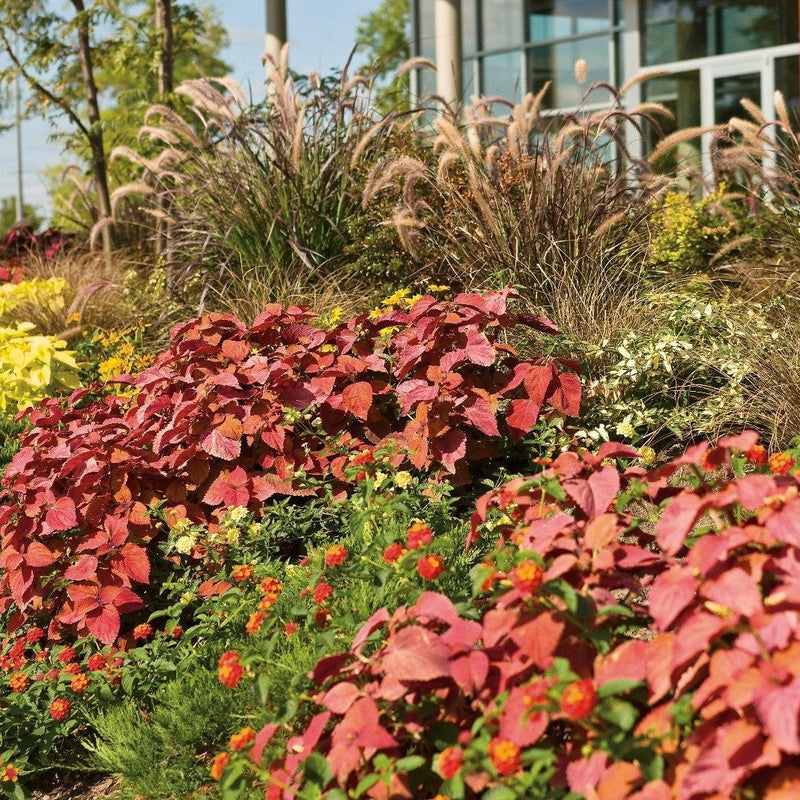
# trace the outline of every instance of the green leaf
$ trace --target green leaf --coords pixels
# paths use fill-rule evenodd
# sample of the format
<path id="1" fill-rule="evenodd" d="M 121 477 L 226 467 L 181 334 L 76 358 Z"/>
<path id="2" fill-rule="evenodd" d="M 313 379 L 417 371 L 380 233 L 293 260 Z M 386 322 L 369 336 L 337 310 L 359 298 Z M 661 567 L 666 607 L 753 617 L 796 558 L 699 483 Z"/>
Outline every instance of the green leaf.
<path id="1" fill-rule="evenodd" d="M 518 796 L 517 793 L 508 787 L 500 785 L 495 787 L 482 795 L 482 800 L 517 800 Z"/>
<path id="2" fill-rule="evenodd" d="M 600 700 L 618 694 L 620 694 L 643 684 L 642 680 L 620 678 L 608 681 L 600 686 L 597 691 L 597 695 Z"/>
<path id="3" fill-rule="evenodd" d="M 311 781 L 323 787 L 332 780 L 333 776 L 330 766 L 326 758 L 320 752 L 312 752 L 304 763 L 304 776 L 306 781 Z"/>
<path id="4" fill-rule="evenodd" d="M 617 604 L 615 605 L 607 606 L 597 611 L 597 617 L 612 616 L 621 616 L 629 618 L 635 617 L 634 612 L 629 607 Z"/>
<path id="5" fill-rule="evenodd" d="M 269 688 L 270 682 L 268 674 L 262 674 L 257 679 L 256 684 L 260 705 L 266 705 L 269 695 Z"/>
<path id="6" fill-rule="evenodd" d="M 612 697 L 606 699 L 598 708 L 597 713 L 600 717 L 615 725 L 625 731 L 631 730 L 639 719 L 639 714 L 636 708 L 631 703 L 617 698 Z"/>
<path id="7" fill-rule="evenodd" d="M 380 780 L 381 776 L 377 774 L 368 774 L 357 784 L 354 795 L 356 798 L 360 797 Z"/>
<path id="8" fill-rule="evenodd" d="M 427 759 L 420 755 L 412 755 L 399 759 L 394 765 L 394 769 L 397 771 L 411 771 L 421 766 L 426 763 Z"/>

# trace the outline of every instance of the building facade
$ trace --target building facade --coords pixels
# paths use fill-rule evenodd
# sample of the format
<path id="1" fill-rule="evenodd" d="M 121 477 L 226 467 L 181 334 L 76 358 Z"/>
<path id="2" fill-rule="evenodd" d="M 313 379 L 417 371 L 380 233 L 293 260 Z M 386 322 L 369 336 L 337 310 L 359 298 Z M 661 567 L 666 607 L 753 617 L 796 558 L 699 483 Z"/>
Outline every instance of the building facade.
<path id="1" fill-rule="evenodd" d="M 460 14 L 460 45 L 462 96 L 497 96 L 517 101 L 528 92 L 536 92 L 550 81 L 544 104 L 547 109 L 573 111 L 584 102 L 584 92 L 593 82 L 606 82 L 619 88 L 627 79 L 646 70 L 663 70 L 670 75 L 648 80 L 627 97 L 632 105 L 644 99 L 660 102 L 673 111 L 675 128 L 712 125 L 743 114 L 739 101 L 743 96 L 760 105 L 768 119 L 772 119 L 774 90 L 782 90 L 788 106 L 796 114 L 800 105 L 799 0 L 459 0 L 411 0 L 413 53 L 437 61 L 436 4 L 447 4 Z M 418 98 L 436 92 L 436 72 L 422 69 L 416 72 L 416 91 Z M 585 59 L 588 73 L 583 87 L 573 77 L 576 60 Z M 588 103 L 604 103 L 603 91 L 591 94 Z"/>

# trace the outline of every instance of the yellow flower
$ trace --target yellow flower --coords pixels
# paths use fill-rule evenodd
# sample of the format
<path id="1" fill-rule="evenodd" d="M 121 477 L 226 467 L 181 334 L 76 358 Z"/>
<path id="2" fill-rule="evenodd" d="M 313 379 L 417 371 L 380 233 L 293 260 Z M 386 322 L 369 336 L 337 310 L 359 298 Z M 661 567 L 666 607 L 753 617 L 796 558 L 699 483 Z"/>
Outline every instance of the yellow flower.
<path id="1" fill-rule="evenodd" d="M 639 459 L 643 465 L 648 465 L 653 464 L 656 459 L 656 451 L 651 447 L 645 445 L 638 448 L 640 454 Z"/>
<path id="2" fill-rule="evenodd" d="M 231 545 L 238 544 L 240 536 L 240 532 L 238 528 L 227 528 L 225 534 L 227 543 Z"/>
<path id="3" fill-rule="evenodd" d="M 410 472 L 406 471 L 398 471 L 395 475 L 393 480 L 396 486 L 400 488 L 405 488 L 411 484 L 413 478 Z"/>
<path id="4" fill-rule="evenodd" d="M 382 301 L 382 306 L 390 306 L 397 305 L 407 297 L 409 293 L 409 289 L 400 289 L 394 293 L 394 294 L 387 298 Z"/>
<path id="5" fill-rule="evenodd" d="M 379 488 L 384 482 L 388 476 L 387 473 L 380 471 L 376 471 L 374 477 L 374 488 Z"/>
<path id="6" fill-rule="evenodd" d="M 196 541 L 193 536 L 186 534 L 188 535 L 183 535 L 176 539 L 174 546 L 176 551 L 181 554 L 188 555 L 192 550 Z"/>
<path id="7" fill-rule="evenodd" d="M 231 524 L 235 525 L 245 519 L 248 515 L 248 511 L 246 507 L 239 506 L 229 507 L 222 520 L 223 524 Z"/>

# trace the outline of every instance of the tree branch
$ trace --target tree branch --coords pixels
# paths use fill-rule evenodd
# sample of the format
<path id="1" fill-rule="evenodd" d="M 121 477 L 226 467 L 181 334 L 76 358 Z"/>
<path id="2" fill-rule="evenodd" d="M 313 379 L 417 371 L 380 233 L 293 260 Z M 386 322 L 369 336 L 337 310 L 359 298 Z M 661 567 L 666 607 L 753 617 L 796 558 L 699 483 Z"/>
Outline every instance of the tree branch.
<path id="1" fill-rule="evenodd" d="M 60 108 L 70 119 L 83 135 L 88 139 L 90 132 L 72 108 L 64 99 L 59 97 L 47 89 L 28 72 L 22 64 L 7 39 L 5 30 L 0 26 L 0 37 L 4 49 L 16 68 L 29 86 L 37 93 L 45 97 Z"/>

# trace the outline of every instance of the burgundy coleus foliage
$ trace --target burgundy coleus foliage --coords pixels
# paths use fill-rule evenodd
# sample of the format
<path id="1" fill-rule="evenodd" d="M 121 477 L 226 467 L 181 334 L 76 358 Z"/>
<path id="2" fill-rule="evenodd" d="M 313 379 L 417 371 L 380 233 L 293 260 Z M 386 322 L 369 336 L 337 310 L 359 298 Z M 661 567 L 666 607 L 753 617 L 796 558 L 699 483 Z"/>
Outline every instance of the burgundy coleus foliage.
<path id="1" fill-rule="evenodd" d="M 24 275 L 24 257 L 31 253 L 36 253 L 52 259 L 61 251 L 72 244 L 75 235 L 51 228 L 39 234 L 34 234 L 32 228 L 24 226 L 12 228 L 0 242 L 0 282 L 8 282 L 17 283 L 21 281 Z"/>
<path id="2" fill-rule="evenodd" d="M 352 453 L 394 442 L 397 462 L 407 456 L 415 467 L 467 477 L 469 463 L 496 450 L 502 436 L 520 437 L 531 429 L 544 405 L 567 415 L 577 415 L 581 388 L 570 362 L 521 361 L 510 347 L 497 341 L 500 332 L 519 323 L 547 333 L 554 329 L 546 320 L 507 311 L 512 289 L 486 295 L 462 294 L 446 304 L 424 296 L 408 311 L 390 311 L 373 320 L 364 314 L 328 331 L 312 327 L 308 310 L 269 305 L 250 328 L 231 316 L 216 314 L 175 327 L 170 348 L 137 378 L 122 379 L 139 389 L 132 401 L 111 396 L 93 400 L 92 389 L 76 390 L 66 402 L 47 400 L 29 414 L 33 425 L 4 475 L 0 524 L 1 610 L 17 608 L 16 624 L 32 614 L 50 617 L 49 636 L 91 633 L 106 643 L 118 636 L 120 616 L 145 604 L 134 585 L 147 583 L 159 527 L 147 512 L 151 502 L 165 501 L 168 515 L 209 523 L 220 509 L 236 504 L 255 511 L 272 496 L 313 494 L 303 476 L 326 479 L 343 492 Z"/>
<path id="3" fill-rule="evenodd" d="M 800 478 L 751 472 L 734 477 L 757 436 L 750 432 L 690 448 L 683 456 L 648 474 L 636 468 L 620 472 L 603 459 L 631 455 L 629 448 L 606 444 L 597 455 L 562 454 L 548 470 L 527 481 L 515 481 L 480 499 L 473 521 L 473 540 L 488 529 L 499 533 L 501 551 L 514 548 L 543 564 L 543 581 L 526 585 L 513 577 L 486 571 L 496 591 L 460 613 L 444 595 L 426 593 L 410 608 L 377 611 L 356 636 L 350 651 L 320 660 L 312 675 L 319 685 L 312 747 L 327 757 L 334 776 L 330 785 L 350 789 L 374 771 L 377 752 L 398 760 L 412 754 L 426 756 L 428 767 L 393 771 L 367 793 L 373 797 L 416 797 L 448 792 L 436 770 L 430 741 L 442 741 L 448 726 L 470 734 L 443 743 L 463 749 L 461 775 L 470 798 L 505 780 L 486 766 L 486 736 L 512 741 L 521 751 L 556 752 L 558 765 L 544 790 L 552 798 L 575 794 L 607 800 L 707 800 L 740 796 L 785 800 L 800 793 Z M 273 797 L 289 797 L 303 785 L 304 750 L 296 748 L 272 753 Z M 597 705 L 567 703 L 552 666 L 564 658 L 583 685 L 595 688 Z M 652 534 L 645 534 L 623 507 L 637 495 L 660 503 L 660 517 Z M 342 735 L 359 721 L 361 739 Z M 625 711 L 620 715 L 605 697 L 614 695 Z M 289 742 L 304 742 L 308 730 Z"/>
<path id="4" fill-rule="evenodd" d="M 635 451 L 620 445 L 605 445 L 599 456 L 563 454 L 543 476 L 529 482 L 516 481 L 481 499 L 474 520 L 474 534 L 493 506 L 512 513 L 515 522 L 500 528 L 500 545 L 524 560 L 527 554 L 543 563 L 542 582 L 518 585 L 494 572 L 485 586 L 501 580 L 491 597 L 478 597 L 472 610 L 461 614 L 445 595 L 427 591 L 410 607 L 375 612 L 357 634 L 349 651 L 323 658 L 311 674 L 319 687 L 311 726 L 289 739 L 286 749 L 273 752 L 271 798 L 295 797 L 306 779 L 302 764 L 311 752 L 324 754 L 334 776 L 328 786 L 351 790 L 375 770 L 373 759 L 379 752 L 397 760 L 412 755 L 425 755 L 429 768 L 395 769 L 366 793 L 375 798 L 426 797 L 449 791 L 432 767 L 436 755 L 430 741 L 451 734 L 450 746 L 465 748 L 463 777 L 471 798 L 504 781 L 487 767 L 485 742 L 482 755 L 476 747 L 476 722 L 489 737 L 511 741 L 520 748 L 552 748 L 561 755 L 553 790 L 583 790 L 589 775 L 619 797 L 647 781 L 634 762 L 615 763 L 609 758 L 585 766 L 584 749 L 595 740 L 588 725 L 595 703 L 595 689 L 619 677 L 614 659 L 600 654 L 612 644 L 623 646 L 628 642 L 619 625 L 629 614 L 641 626 L 649 621 L 644 607 L 630 600 L 624 608 L 620 597 L 636 598 L 661 563 L 660 556 L 643 546 L 651 538 L 636 528 L 627 514 L 607 510 L 621 488 L 642 472 L 634 469 L 624 475 L 602 461 L 611 456 L 633 456 Z M 567 705 L 553 669 L 556 659 L 568 661 L 585 694 L 584 712 Z M 639 536 L 640 544 L 615 541 L 623 533 Z M 570 490 L 560 500 L 552 481 Z"/>

